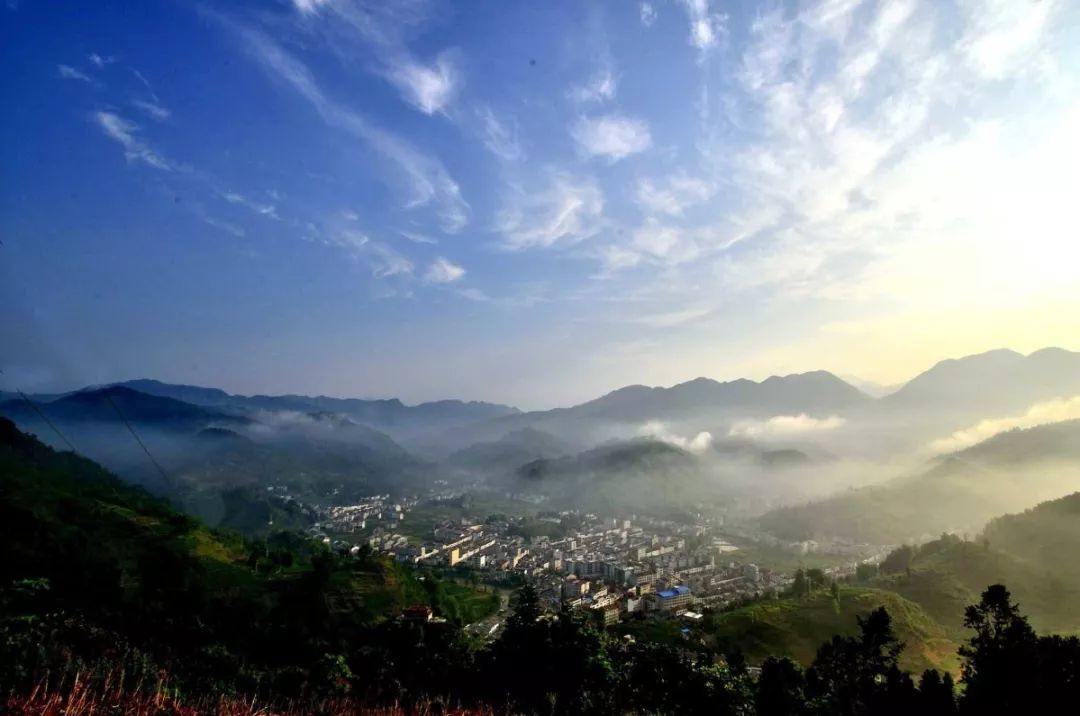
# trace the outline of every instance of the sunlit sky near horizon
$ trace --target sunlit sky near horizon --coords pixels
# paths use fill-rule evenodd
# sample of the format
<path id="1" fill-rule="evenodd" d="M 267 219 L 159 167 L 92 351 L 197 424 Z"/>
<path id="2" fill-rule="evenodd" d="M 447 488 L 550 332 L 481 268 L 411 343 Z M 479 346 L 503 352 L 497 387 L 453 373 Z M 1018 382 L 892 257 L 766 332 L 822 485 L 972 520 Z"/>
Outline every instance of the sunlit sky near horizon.
<path id="1" fill-rule="evenodd" d="M 425 400 L 459 396 L 543 408 L 583 401 L 628 383 L 671 384 L 702 375 L 725 379 L 820 369 L 885 385 L 902 381 L 941 359 L 997 348 L 1080 347 L 1080 4 L 1063 0 L 747 2 L 708 0 L 489 2 L 319 0 L 160 2 L 6 0 L 0 10 L 0 53 L 5 69 L 0 126 L 0 387 L 40 391 L 139 377 L 208 385 L 244 393 L 306 393 Z"/>

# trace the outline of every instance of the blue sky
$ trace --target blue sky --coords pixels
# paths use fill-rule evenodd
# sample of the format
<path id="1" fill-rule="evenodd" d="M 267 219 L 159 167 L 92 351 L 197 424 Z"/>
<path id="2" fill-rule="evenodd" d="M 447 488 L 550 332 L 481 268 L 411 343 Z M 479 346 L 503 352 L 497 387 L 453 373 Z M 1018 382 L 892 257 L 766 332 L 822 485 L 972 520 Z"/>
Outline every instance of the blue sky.
<path id="1" fill-rule="evenodd" d="M 829 2 L 477 2 L 324 0 L 150 3 L 7 1 L 0 27 L 4 117 L 0 130 L 0 285 L 3 386 L 42 391 L 138 376 L 213 385 L 240 392 L 298 392 L 425 399 L 464 397 L 543 407 L 579 401 L 628 383 L 669 384 L 698 376 L 749 377 L 822 368 L 884 383 L 899 381 L 942 357 L 1005 346 L 1027 351 L 1051 344 L 1080 349 L 1080 233 L 1074 206 L 1080 166 L 1080 7 L 1064 1 Z"/>

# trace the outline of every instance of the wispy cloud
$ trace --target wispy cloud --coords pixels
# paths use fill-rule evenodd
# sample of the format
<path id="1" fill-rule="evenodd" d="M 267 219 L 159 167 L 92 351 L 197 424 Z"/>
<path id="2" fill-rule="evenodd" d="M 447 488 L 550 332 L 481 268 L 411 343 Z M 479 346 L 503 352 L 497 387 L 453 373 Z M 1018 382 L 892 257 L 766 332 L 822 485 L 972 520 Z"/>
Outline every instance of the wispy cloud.
<path id="1" fill-rule="evenodd" d="M 414 264 L 408 257 L 384 243 L 370 238 L 365 232 L 350 228 L 342 228 L 331 223 L 322 229 L 313 225 L 309 225 L 309 239 L 340 250 L 351 259 L 367 266 L 374 278 L 379 279 L 395 278 L 402 279 L 410 279 L 414 273 Z"/>
<path id="2" fill-rule="evenodd" d="M 372 3 L 347 0 L 293 0 L 307 29 L 322 33 L 340 53 L 351 58 L 356 57 L 359 44 L 374 53 L 378 61 L 373 71 L 394 85 L 407 103 L 425 114 L 446 113 L 464 81 L 460 64 L 460 51 L 452 48 L 443 50 L 430 61 L 423 60 L 410 50 L 404 38 L 406 30 L 423 22 L 429 13 L 426 0 L 406 0 L 395 3 Z"/>
<path id="3" fill-rule="evenodd" d="M 141 162 L 156 169 L 167 171 L 172 171 L 176 166 L 139 137 L 140 127 L 136 124 L 112 112 L 106 111 L 98 111 L 91 115 L 92 119 L 106 135 L 118 143 L 123 147 L 125 158 L 130 162 Z"/>
<path id="4" fill-rule="evenodd" d="M 132 99 L 131 104 L 145 113 L 154 119 L 159 121 L 163 121 L 169 119 L 171 115 L 170 111 L 159 103 L 137 99 Z"/>
<path id="5" fill-rule="evenodd" d="M 102 69 L 115 62 L 115 58 L 110 56 L 103 56 L 96 53 L 90 53 L 87 58 L 93 65 L 99 69 Z"/>
<path id="6" fill-rule="evenodd" d="M 61 78 L 81 81 L 93 84 L 94 80 L 89 75 L 74 67 L 63 64 L 57 65 L 58 74 Z"/>
<path id="7" fill-rule="evenodd" d="M 131 71 L 134 76 L 146 89 L 150 95 L 154 103 L 160 103 L 152 85 L 146 77 L 139 70 L 132 68 Z"/>
<path id="8" fill-rule="evenodd" d="M 593 236 L 600 230 L 604 199 L 599 187 L 591 180 L 574 178 L 564 173 L 555 172 L 549 176 L 545 187 L 537 191 L 526 191 L 520 187 L 514 187 L 497 217 L 495 230 L 501 235 L 501 247 L 513 250 L 574 244 Z"/>
<path id="9" fill-rule="evenodd" d="M 424 279 L 427 283 L 440 284 L 452 283 L 461 279 L 466 273 L 465 269 L 461 266 L 452 262 L 445 258 L 439 257 L 434 260 L 424 274 Z"/>
<path id="10" fill-rule="evenodd" d="M 653 438 L 696 454 L 701 454 L 708 450 L 713 440 L 712 434 L 706 431 L 702 431 L 691 437 L 680 435 L 674 432 L 664 423 L 660 421 L 650 421 L 639 428 L 638 432 L 640 436 Z"/>
<path id="11" fill-rule="evenodd" d="M 950 453 L 970 447 L 1003 432 L 1016 429 L 1025 429 L 1063 421 L 1080 419 L 1080 395 L 1067 399 L 1057 399 L 1032 405 L 1024 414 L 982 420 L 969 427 L 955 432 L 949 436 L 933 441 L 930 445 L 931 450 L 938 453 Z"/>
<path id="12" fill-rule="evenodd" d="M 657 18 L 657 12 L 652 2 L 641 2 L 639 8 L 639 15 L 641 24 L 646 27 L 651 27 Z"/>
<path id="13" fill-rule="evenodd" d="M 419 244 L 427 244 L 431 245 L 439 243 L 437 240 L 425 234 L 410 230 L 400 229 L 396 230 L 398 234 L 409 241 Z"/>
<path id="14" fill-rule="evenodd" d="M 486 148 L 493 154 L 506 161 L 516 161 L 524 158 L 524 152 L 519 141 L 516 123 L 509 127 L 499 119 L 490 107 L 479 107 L 476 112 L 480 121 L 483 140 Z"/>
<path id="15" fill-rule="evenodd" d="M 652 142 L 649 126 L 644 120 L 627 117 L 617 114 L 610 114 L 594 117 L 582 117 L 571 127 L 571 134 L 575 141 L 581 154 L 587 157 L 602 157 L 614 162 L 644 151 L 650 147 Z"/>
<path id="16" fill-rule="evenodd" d="M 838 416 L 831 416 L 823 418 L 817 418 L 804 414 L 775 416 L 764 420 L 749 419 L 738 422 L 730 428 L 728 435 L 742 437 L 776 437 L 795 436 L 801 434 L 834 430 L 846 424 L 845 420 Z"/>
<path id="17" fill-rule="evenodd" d="M 241 238 L 247 235 L 245 231 L 242 227 L 206 214 L 201 214 L 200 217 L 204 223 L 208 225 Z"/>
<path id="18" fill-rule="evenodd" d="M 659 180 L 642 179 L 638 182 L 636 196 L 639 205 L 644 212 L 652 214 L 665 214 L 673 216 L 681 215 L 685 210 L 710 198 L 716 187 L 702 179 L 690 177 L 684 174 L 675 174 Z"/>
<path id="19" fill-rule="evenodd" d="M 328 4 L 328 0 L 293 0 L 294 6 L 302 13 L 311 13 L 316 12 L 319 8 Z"/>
<path id="20" fill-rule="evenodd" d="M 718 42 L 727 33 L 727 24 L 728 18 L 724 13 L 716 11 L 712 8 L 710 0 L 680 0 L 688 17 L 689 25 L 689 38 L 691 45 L 697 48 L 702 59 Z"/>
<path id="21" fill-rule="evenodd" d="M 398 62 L 387 68 L 386 77 L 397 87 L 406 101 L 419 110 L 428 115 L 444 111 L 452 101 L 460 85 L 460 73 L 455 58 L 457 54 L 452 51 L 445 51 L 439 55 L 431 65 L 426 65 L 408 58 Z"/>
<path id="22" fill-rule="evenodd" d="M 573 101 L 581 103 L 608 101 L 614 99 L 617 89 L 617 80 L 610 67 L 605 66 L 594 75 L 588 82 L 571 88 L 568 95 Z"/>
<path id="23" fill-rule="evenodd" d="M 443 230 L 452 233 L 460 230 L 469 220 L 470 208 L 461 195 L 460 188 L 438 160 L 418 151 L 399 137 L 377 126 L 363 114 L 337 102 L 326 95 L 308 67 L 260 31 L 221 20 L 243 39 L 245 48 L 264 68 L 307 101 L 318 113 L 327 124 L 350 133 L 359 138 L 394 165 L 405 180 L 409 194 L 405 207 L 413 208 L 434 204 Z"/>
<path id="24" fill-rule="evenodd" d="M 245 207 L 254 213 L 269 218 L 276 219 L 280 219 L 277 213 L 275 204 L 261 202 L 239 193 L 235 192 L 224 192 L 219 196 L 229 203 Z"/>
<path id="25" fill-rule="evenodd" d="M 376 278 L 381 278 L 393 276 L 412 276 L 414 269 L 412 261 L 406 256 L 386 245 L 381 243 L 371 242 L 368 246 L 368 261 Z"/>

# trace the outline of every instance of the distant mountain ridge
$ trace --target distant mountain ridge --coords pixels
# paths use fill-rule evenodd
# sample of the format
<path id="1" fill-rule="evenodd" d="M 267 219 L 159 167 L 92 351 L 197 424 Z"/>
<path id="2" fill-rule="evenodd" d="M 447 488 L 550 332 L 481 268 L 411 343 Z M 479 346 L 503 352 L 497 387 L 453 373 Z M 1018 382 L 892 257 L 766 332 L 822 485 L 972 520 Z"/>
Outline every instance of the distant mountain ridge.
<path id="1" fill-rule="evenodd" d="M 882 406 L 891 409 L 932 409 L 942 406 L 962 406 L 972 413 L 994 416 L 1026 408 L 1035 402 L 1080 394 L 1080 353 L 1049 346 L 1025 356 L 1015 351 L 1003 349 L 941 361 L 909 381 L 893 393 L 880 399 Z"/>
<path id="2" fill-rule="evenodd" d="M 744 379 L 723 382 L 701 377 L 666 388 L 637 385 L 622 388 L 596 399 L 568 409 L 583 415 L 623 419 L 663 418 L 683 412 L 722 407 L 726 409 L 750 409 L 756 412 L 781 410 L 790 413 L 814 413 L 838 411 L 865 404 L 872 399 L 828 371 L 813 371 L 805 373 L 770 377 L 760 382 Z"/>
<path id="3" fill-rule="evenodd" d="M 427 424 L 445 422 L 449 423 L 488 419 L 517 413 L 518 409 L 510 406 L 479 401 L 443 400 L 422 403 L 410 406 L 395 398 L 379 399 L 338 398 L 325 396 L 285 395 L 237 395 L 213 388 L 172 384 L 150 379 L 137 379 L 113 384 L 132 388 L 148 394 L 177 399 L 200 405 L 269 410 L 293 410 L 303 412 L 330 412 L 343 414 L 360 422 L 383 426 L 401 426 L 411 423 Z"/>
<path id="4" fill-rule="evenodd" d="M 157 426 L 172 429 L 195 429 L 214 422 L 230 424 L 246 424 L 251 421 L 238 415 L 196 405 L 173 398 L 147 394 L 125 386 L 112 386 L 101 389 L 81 391 L 63 396 L 47 404 L 47 414 L 51 420 L 68 423 L 129 421 L 133 423 L 151 423 Z M 38 420 L 37 411 L 21 399 L 0 402 L 0 412 L 19 420 Z"/>
<path id="5" fill-rule="evenodd" d="M 1018 502 L 1030 505 L 1080 487 L 1080 419 L 1003 432 L 965 450 L 935 459 L 924 471 L 877 485 L 841 493 L 806 504 L 779 508 L 760 517 L 760 524 L 770 533 L 788 540 L 835 539 L 882 544 L 895 543 L 945 531 L 976 529 L 992 517 L 1015 509 Z"/>

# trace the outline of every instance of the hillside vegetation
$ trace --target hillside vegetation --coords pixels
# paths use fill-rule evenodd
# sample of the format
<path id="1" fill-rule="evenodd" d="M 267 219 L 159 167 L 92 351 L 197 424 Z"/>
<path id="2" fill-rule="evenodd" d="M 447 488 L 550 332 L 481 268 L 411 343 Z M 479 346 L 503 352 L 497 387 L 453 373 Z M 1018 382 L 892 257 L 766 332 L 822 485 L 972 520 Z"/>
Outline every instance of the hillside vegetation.
<path id="1" fill-rule="evenodd" d="M 1080 589 L 1080 561 L 1076 557 L 1080 550 L 1080 493 L 1075 493 L 1056 500 L 1043 503 L 1023 513 L 1003 516 L 991 521 L 983 532 L 988 543 L 995 548 L 1009 553 L 1034 568 L 1051 573 L 1072 587 Z"/>
<path id="2" fill-rule="evenodd" d="M 388 619 L 410 604 L 429 604 L 453 621 L 472 621 L 498 608 L 494 595 L 474 600 L 472 591 L 426 578 L 423 582 L 388 559 L 365 554 L 355 559 L 338 559 L 320 544 L 286 532 L 256 540 L 211 530 L 142 490 L 123 483 L 92 462 L 69 453 L 58 453 L 0 418 L 0 520 L 7 532 L 0 548 L 0 673 L 3 684 L 28 686 L 26 680 L 48 672 L 58 677 L 109 663 L 129 680 L 153 683 L 159 670 L 168 669 L 176 682 L 196 691 L 269 690 L 282 697 L 315 691 L 333 683 L 337 656 L 365 644 L 378 664 L 387 661 L 377 650 L 387 638 Z"/>
<path id="3" fill-rule="evenodd" d="M 790 597 L 754 604 L 714 616 L 704 628 L 717 643 L 736 646 L 753 662 L 759 662 L 770 656 L 785 656 L 805 665 L 811 664 L 820 645 L 834 634 L 852 635 L 857 632 L 856 615 L 863 616 L 882 606 L 892 616 L 895 634 L 906 645 L 900 660 L 901 668 L 918 674 L 928 668 L 956 672 L 958 642 L 918 604 L 890 590 L 860 586 L 843 586 L 835 598 L 825 589 L 804 597 Z"/>
<path id="4" fill-rule="evenodd" d="M 884 575 L 875 582 L 876 586 L 890 590 L 919 605 L 951 635 L 955 638 L 963 633 L 964 608 L 975 600 L 988 583 L 1006 583 L 1035 628 L 1056 632 L 1072 632 L 1080 628 L 1080 618 L 1075 609 L 1080 594 L 1075 585 L 1070 585 L 1051 572 L 1041 569 L 985 543 L 966 541 L 954 536 L 946 536 L 911 550 L 910 561 L 899 560 L 894 567 L 895 573 Z"/>

